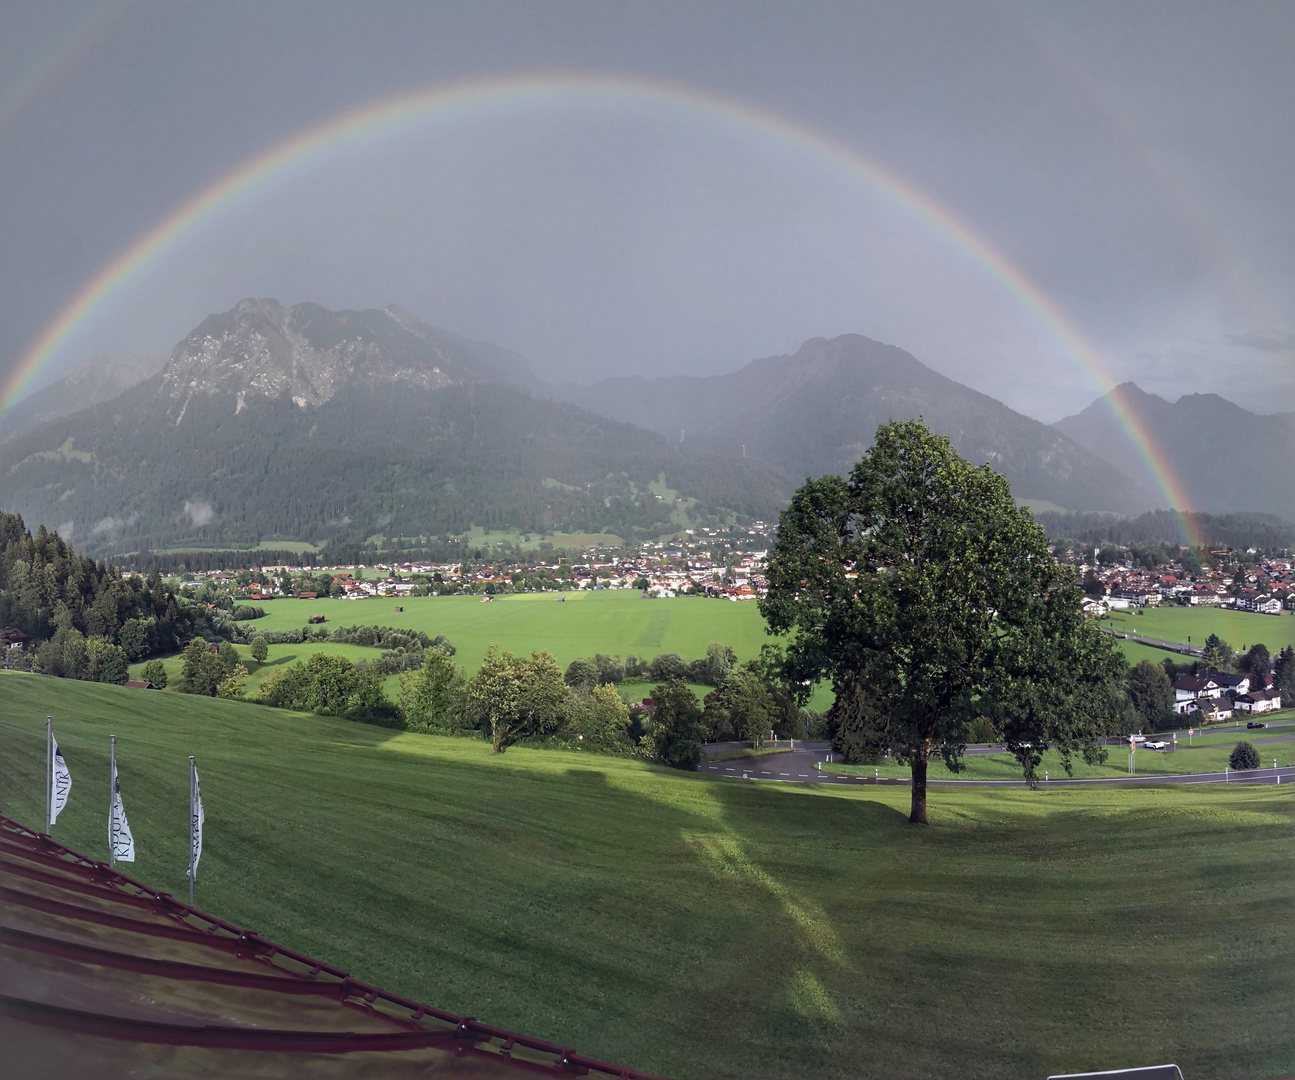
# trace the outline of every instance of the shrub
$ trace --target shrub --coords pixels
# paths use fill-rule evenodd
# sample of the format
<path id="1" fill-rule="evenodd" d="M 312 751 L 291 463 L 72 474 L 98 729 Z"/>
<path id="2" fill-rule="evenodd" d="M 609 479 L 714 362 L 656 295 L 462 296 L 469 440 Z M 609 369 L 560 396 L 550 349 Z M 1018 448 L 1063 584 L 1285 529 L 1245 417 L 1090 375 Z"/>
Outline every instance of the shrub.
<path id="1" fill-rule="evenodd" d="M 664 681 L 672 679 L 684 680 L 688 674 L 688 666 L 677 653 L 665 653 L 657 656 L 651 663 L 648 669 L 648 677 L 654 681 Z"/>
<path id="2" fill-rule="evenodd" d="M 999 742 L 999 736 L 991 720 L 985 716 L 980 716 L 967 723 L 965 739 L 970 744 L 992 744 Z"/>
<path id="3" fill-rule="evenodd" d="M 1248 741 L 1240 741 L 1233 749 L 1229 758 L 1229 765 L 1232 770 L 1252 770 L 1260 767 L 1260 760 L 1258 752 L 1254 746 Z"/>
<path id="4" fill-rule="evenodd" d="M 599 749 L 629 749 L 628 734 L 631 714 L 612 684 L 602 684 L 588 691 L 577 690 L 572 693 L 569 704 L 570 719 L 569 724 L 571 732 L 582 737 L 582 741 Z"/>
<path id="5" fill-rule="evenodd" d="M 416 670 L 408 670 L 400 675 L 400 714 L 407 726 L 414 730 L 442 733 L 460 732 L 473 727 L 466 690 L 466 680 L 449 655 L 437 648 L 428 648 L 423 654 L 423 665 Z"/>
<path id="6" fill-rule="evenodd" d="M 159 659 L 153 659 L 144 664 L 141 673 L 143 680 L 150 682 L 158 688 L 166 688 L 168 681 L 168 676 L 163 662 Z"/>
<path id="7" fill-rule="evenodd" d="M 569 686 L 588 690 L 600 684 L 599 669 L 595 661 L 585 658 L 577 658 L 571 662 L 564 675 L 564 681 Z"/>
<path id="8" fill-rule="evenodd" d="M 245 621 L 258 619 L 264 617 L 265 613 L 264 609 L 253 605 L 236 605 L 233 609 L 233 618 L 237 621 Z"/>

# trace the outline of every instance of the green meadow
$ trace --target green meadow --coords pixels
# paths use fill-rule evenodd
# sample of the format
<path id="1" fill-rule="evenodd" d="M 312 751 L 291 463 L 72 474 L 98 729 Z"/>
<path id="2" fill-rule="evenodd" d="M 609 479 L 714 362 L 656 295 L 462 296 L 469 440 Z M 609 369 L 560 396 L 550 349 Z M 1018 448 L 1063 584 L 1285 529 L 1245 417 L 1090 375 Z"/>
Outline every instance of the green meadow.
<path id="1" fill-rule="evenodd" d="M 268 614 L 252 626 L 278 630 L 302 627 L 312 614 L 325 614 L 327 627 L 369 624 L 421 630 L 431 635 L 443 634 L 456 646 L 458 662 L 475 671 L 491 642 L 519 654 L 545 648 L 564 666 L 576 658 L 601 653 L 650 657 L 670 651 L 689 659 L 705 655 L 707 645 L 718 640 L 731 646 L 742 660 L 755 657 L 768 638 L 756 604 L 692 597 L 647 600 L 634 590 L 607 591 L 502 595 L 487 603 L 479 596 L 299 600 L 286 598 L 261 603 Z"/>
<path id="2" fill-rule="evenodd" d="M 1210 634 L 1215 634 L 1237 650 L 1259 643 L 1265 644 L 1273 655 L 1287 645 L 1295 645 L 1295 616 L 1288 612 L 1275 616 L 1210 608 L 1173 606 L 1113 612 L 1105 624 L 1116 630 L 1199 647 Z M 1143 658 L 1143 649 L 1150 658 L 1158 660 L 1169 654 L 1162 650 L 1126 643 L 1126 653 L 1134 660 Z M 1136 647 L 1138 651 L 1136 657 L 1132 650 Z"/>
<path id="3" fill-rule="evenodd" d="M 257 629 L 283 630 L 303 627 L 311 615 L 324 614 L 326 629 L 363 623 L 421 630 L 431 635 L 443 634 L 456 646 L 456 660 L 469 674 L 477 669 L 487 647 L 493 643 L 519 654 L 545 648 L 564 667 L 575 658 L 599 653 L 652 657 L 663 652 L 676 652 L 687 660 L 703 655 L 708 644 L 719 641 L 730 645 L 742 660 L 753 658 L 770 639 L 756 605 L 703 598 L 646 599 L 632 591 L 585 592 L 501 595 L 486 603 L 478 596 L 298 600 L 290 597 L 260 602 L 267 616 L 248 625 Z M 1263 641 L 1273 653 L 1295 639 L 1295 618 L 1174 607 L 1137 614 L 1116 612 L 1108 623 L 1116 629 L 1169 640 L 1200 643 L 1213 631 L 1237 647 Z M 266 664 L 256 664 L 245 646 L 238 648 L 250 673 L 247 694 L 254 695 L 264 677 L 278 665 L 290 664 L 322 651 L 357 660 L 376 656 L 376 650 L 332 642 L 270 645 Z M 1129 662 L 1187 658 L 1131 641 L 1119 642 Z M 647 693 L 647 684 L 627 683 L 620 688 L 626 700 L 637 700 Z M 820 685 L 810 703 L 820 710 L 831 706 L 830 687 Z M 172 684 L 179 677 L 179 656 L 165 660 Z M 398 690 L 398 677 L 386 678 L 387 693 L 395 700 Z M 693 686 L 700 698 L 710 688 Z M 141 665 L 133 666 L 132 675 L 137 677 Z"/>
<path id="4" fill-rule="evenodd" d="M 469 675 L 478 668 L 489 644 L 496 644 L 517 654 L 543 649 L 552 653 L 563 668 L 574 659 L 601 653 L 650 659 L 662 652 L 676 652 L 687 661 L 704 655 L 708 644 L 718 641 L 730 645 L 741 660 L 755 658 L 769 638 L 756 604 L 693 597 L 646 599 L 631 590 L 505 595 L 485 603 L 480 596 L 299 600 L 291 597 L 260 602 L 266 617 L 244 624 L 260 631 L 302 628 L 313 614 L 325 615 L 324 629 L 364 624 L 421 630 L 431 635 L 444 634 L 456 648 L 456 660 Z M 376 657 L 379 650 L 333 642 L 270 645 L 266 664 L 256 664 L 246 646 L 237 647 L 250 674 L 246 693 L 254 694 L 265 676 L 277 666 L 293 663 L 321 651 L 357 660 Z M 650 690 L 650 683 L 626 683 L 620 688 L 626 700 L 638 700 Z M 181 657 L 175 656 L 164 660 L 172 686 L 180 675 Z M 815 696 L 814 706 L 826 709 L 831 697 L 824 687 Z M 398 676 L 387 678 L 387 693 L 394 699 L 398 691 Z M 711 688 L 694 685 L 693 690 L 701 697 Z M 142 664 L 132 666 L 132 677 L 137 677 Z"/>
<path id="5" fill-rule="evenodd" d="M 600 755 L 515 748 L 498 757 L 482 742 L 431 737 L 251 706 L 0 671 L 0 811 L 40 826 L 44 765 L 44 715 L 51 713 L 74 783 L 55 838 L 96 857 L 105 858 L 108 734 L 116 733 L 123 798 L 140 856 L 129 872 L 177 895 L 185 889 L 188 754 L 198 756 L 207 830 L 197 894 L 199 906 L 396 991 L 629 1065 L 682 1077 L 1042 1077 L 1053 1073 L 1177 1061 L 1188 1077 L 1269 1078 L 1295 1071 L 1295 889 L 1295 788 L 1251 785 L 1138 789 L 934 790 L 928 829 L 907 826 L 907 790 L 784 785 L 710 779 Z"/>

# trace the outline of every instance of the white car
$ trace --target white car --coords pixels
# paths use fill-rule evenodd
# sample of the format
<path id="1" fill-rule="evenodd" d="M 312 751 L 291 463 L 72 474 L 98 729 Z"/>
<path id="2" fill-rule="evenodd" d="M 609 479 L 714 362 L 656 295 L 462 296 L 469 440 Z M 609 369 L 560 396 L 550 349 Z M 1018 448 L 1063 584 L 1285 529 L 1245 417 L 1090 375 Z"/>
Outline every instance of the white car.
<path id="1" fill-rule="evenodd" d="M 1133 743 L 1144 743 L 1147 741 L 1145 736 L 1141 734 L 1133 734 L 1129 736 L 1129 741 Z"/>
<path id="2" fill-rule="evenodd" d="M 1156 740 L 1154 741 L 1145 741 L 1144 745 L 1145 749 L 1152 750 L 1164 750 L 1169 748 L 1170 743 L 1162 740 Z"/>

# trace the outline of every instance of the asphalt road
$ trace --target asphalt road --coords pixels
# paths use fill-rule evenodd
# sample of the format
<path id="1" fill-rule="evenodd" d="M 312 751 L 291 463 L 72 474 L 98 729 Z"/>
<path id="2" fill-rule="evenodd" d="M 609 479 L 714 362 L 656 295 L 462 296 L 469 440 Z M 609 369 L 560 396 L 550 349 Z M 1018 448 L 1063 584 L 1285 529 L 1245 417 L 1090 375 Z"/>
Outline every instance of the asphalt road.
<path id="1" fill-rule="evenodd" d="M 1198 657 L 1203 655 L 1204 648 L 1145 636 L 1104 626 L 1099 628 L 1119 639 L 1128 640 L 1145 644 L 1181 654 Z"/>
<path id="2" fill-rule="evenodd" d="M 823 762 L 825 770 L 831 770 L 831 764 L 825 762 L 827 751 L 826 744 L 807 744 L 807 748 L 701 764 L 697 770 L 708 776 L 719 778 L 757 780 L 790 783 L 817 783 L 909 787 L 910 778 L 878 778 L 819 771 L 816 764 Z M 1243 782 L 1277 784 L 1295 783 L 1295 766 L 1274 769 L 1171 775 L 1139 775 L 1092 779 L 1063 779 L 1040 781 L 1040 787 L 1075 786 L 1141 786 L 1166 784 Z M 932 779 L 928 782 L 931 787 L 1024 787 L 1024 780 L 978 780 Z M 977 747 L 976 753 L 1002 752 L 1000 747 Z M 1262 741 L 1291 741 L 1295 734 Z"/>

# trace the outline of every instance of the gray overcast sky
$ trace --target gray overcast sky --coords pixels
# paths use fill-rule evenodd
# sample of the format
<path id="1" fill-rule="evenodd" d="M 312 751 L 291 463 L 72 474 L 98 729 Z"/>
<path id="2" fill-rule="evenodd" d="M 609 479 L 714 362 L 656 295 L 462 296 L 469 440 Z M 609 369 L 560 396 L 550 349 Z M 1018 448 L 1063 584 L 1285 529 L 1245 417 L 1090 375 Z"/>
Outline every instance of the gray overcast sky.
<path id="1" fill-rule="evenodd" d="M 347 109 L 442 82 L 559 69 L 666 80 L 777 112 L 886 168 L 980 235 L 1067 319 L 1112 375 L 1166 395 L 1213 390 L 1261 412 L 1295 408 L 1295 4 L 1086 3 L 494 3 L 58 3 L 0 3 L 0 364 L 8 372 L 86 283 L 168 213 L 245 161 Z M 544 377 L 585 381 L 606 375 L 726 372 L 755 357 L 794 350 L 804 338 L 853 331 L 901 345 L 945 373 L 1048 421 L 1086 405 L 1099 389 L 1034 305 L 940 227 L 808 140 L 792 138 L 677 99 L 587 92 L 505 98 L 467 111 L 437 112 L 323 149 L 223 204 L 107 294 L 53 354 L 45 376 L 101 353 L 167 350 L 205 315 L 250 294 L 354 308 L 399 303 L 427 321 L 521 351 Z"/>

